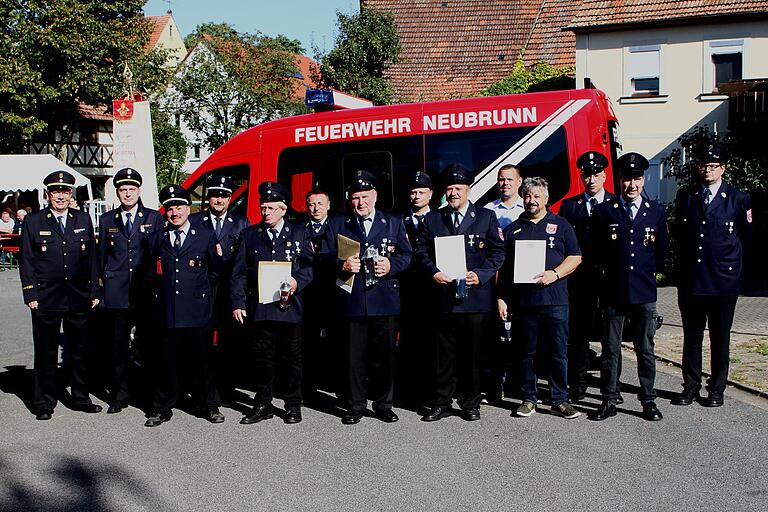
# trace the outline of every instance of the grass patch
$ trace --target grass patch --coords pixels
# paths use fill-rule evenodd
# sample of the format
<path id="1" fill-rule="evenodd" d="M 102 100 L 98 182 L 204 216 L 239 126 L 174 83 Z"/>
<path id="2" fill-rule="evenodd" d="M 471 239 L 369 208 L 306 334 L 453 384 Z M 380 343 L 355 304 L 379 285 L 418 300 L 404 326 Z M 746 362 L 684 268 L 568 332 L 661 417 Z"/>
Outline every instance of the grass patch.
<path id="1" fill-rule="evenodd" d="M 758 345 L 754 348 L 754 352 L 763 356 L 768 356 L 768 341 L 764 341 L 757 344 Z"/>

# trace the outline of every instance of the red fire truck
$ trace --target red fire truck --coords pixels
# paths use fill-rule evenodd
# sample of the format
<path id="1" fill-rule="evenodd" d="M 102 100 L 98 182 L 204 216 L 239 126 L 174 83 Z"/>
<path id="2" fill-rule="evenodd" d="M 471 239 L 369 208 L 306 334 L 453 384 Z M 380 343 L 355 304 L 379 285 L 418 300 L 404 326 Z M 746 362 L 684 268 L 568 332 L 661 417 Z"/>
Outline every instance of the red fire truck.
<path id="1" fill-rule="evenodd" d="M 292 191 L 291 214 L 303 213 L 305 195 L 313 186 L 328 192 L 333 209 L 341 211 L 345 204 L 345 187 L 354 170 L 365 169 L 374 173 L 378 180 L 378 207 L 385 210 L 406 211 L 408 176 L 417 170 L 424 170 L 439 184 L 442 170 L 451 163 L 460 163 L 475 173 L 470 199 L 481 206 L 496 198 L 495 182 L 498 168 L 507 163 L 519 164 L 525 176 L 543 176 L 549 181 L 551 206 L 556 210 L 562 198 L 584 190 L 574 163 L 579 155 L 588 151 L 600 151 L 613 162 L 622 153 L 617 134 L 618 123 L 609 101 L 603 92 L 595 89 L 582 89 L 329 111 L 285 118 L 256 126 L 236 136 L 216 150 L 184 183 L 198 208 L 204 204 L 207 178 L 212 175 L 228 174 L 239 186 L 233 197 L 232 208 L 255 222 L 260 218 L 257 187 L 264 180 L 279 181 Z M 613 191 L 613 176 L 609 167 L 607 187 Z M 439 206 L 441 194 L 435 194 L 435 206 Z"/>

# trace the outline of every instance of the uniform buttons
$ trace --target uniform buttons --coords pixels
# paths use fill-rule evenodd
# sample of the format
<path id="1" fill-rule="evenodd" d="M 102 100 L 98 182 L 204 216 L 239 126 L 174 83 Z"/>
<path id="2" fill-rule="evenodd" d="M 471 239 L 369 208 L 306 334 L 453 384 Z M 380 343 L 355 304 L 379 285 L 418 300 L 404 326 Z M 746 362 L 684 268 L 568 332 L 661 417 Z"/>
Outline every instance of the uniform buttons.
<path id="1" fill-rule="evenodd" d="M 132 258 L 129 258 L 129 262 L 132 262 Z"/>
<path id="2" fill-rule="evenodd" d="M 700 263 L 701 261 L 701 259 L 697 259 L 697 262 Z"/>
<path id="3" fill-rule="evenodd" d="M 633 245 L 634 245 L 634 241 L 630 241 L 630 244 Z"/>
<path id="4" fill-rule="evenodd" d="M 66 256 L 68 254 L 65 252 L 64 251 L 63 256 Z"/>
<path id="5" fill-rule="evenodd" d="M 64 264 L 64 268 L 67 268 L 67 264 Z"/>
<path id="6" fill-rule="evenodd" d="M 632 233 L 635 231 L 632 229 L 629 230 L 631 234 Z"/>
<path id="7" fill-rule="evenodd" d="M 179 271 L 179 269 L 174 270 L 178 273 Z"/>
<path id="8" fill-rule="evenodd" d="M 180 260 L 177 258 L 174 260 L 177 262 Z"/>
<path id="9" fill-rule="evenodd" d="M 634 270 L 634 266 L 630 266 L 630 270 Z"/>
<path id="10" fill-rule="evenodd" d="M 732 267 L 727 268 L 730 270 L 728 271 L 732 270 Z"/>
<path id="11" fill-rule="evenodd" d="M 66 245 L 66 241 L 63 241 L 62 244 L 65 245 Z"/>
<path id="12" fill-rule="evenodd" d="M 634 257 L 636 255 L 633 253 L 631 253 L 631 257 Z"/>
<path id="13" fill-rule="evenodd" d="M 702 225 L 706 224 L 706 222 L 704 219 L 702 222 Z"/>
<path id="14" fill-rule="evenodd" d="M 176 294 L 180 294 L 179 293 L 178 289 L 177 291 L 175 291 Z"/>
<path id="15" fill-rule="evenodd" d="M 179 280 L 177 279 L 174 281 L 177 283 L 179 283 Z"/>
<path id="16" fill-rule="evenodd" d="M 699 237 L 702 237 L 703 239 L 704 235 L 703 233 L 699 235 L 701 236 Z"/>
<path id="17" fill-rule="evenodd" d="M 64 281 L 68 280 L 68 277 L 63 278 L 66 280 Z"/>
<path id="18" fill-rule="evenodd" d="M 702 246 L 700 246 L 699 245 L 698 250 L 702 250 Z"/>
<path id="19" fill-rule="evenodd" d="M 274 250 L 272 250 L 273 255 L 276 251 Z"/>
<path id="20" fill-rule="evenodd" d="M 205 297 L 205 295 L 203 292 L 202 297 Z"/>
<path id="21" fill-rule="evenodd" d="M 129 272 L 132 272 L 134 270 L 131 268 L 130 267 Z"/>

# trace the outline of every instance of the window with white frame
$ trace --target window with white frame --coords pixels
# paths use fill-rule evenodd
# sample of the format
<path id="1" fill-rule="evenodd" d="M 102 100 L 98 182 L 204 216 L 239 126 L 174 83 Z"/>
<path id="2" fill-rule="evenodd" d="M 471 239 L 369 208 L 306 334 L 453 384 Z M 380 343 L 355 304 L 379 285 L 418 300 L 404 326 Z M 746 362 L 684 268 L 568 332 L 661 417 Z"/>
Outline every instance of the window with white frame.
<path id="1" fill-rule="evenodd" d="M 718 92 L 720 86 L 727 83 L 731 80 L 739 80 L 743 78 L 743 66 L 744 44 L 743 39 L 733 39 L 729 40 L 713 40 L 705 42 L 705 56 L 703 92 Z"/>
<path id="2" fill-rule="evenodd" d="M 626 60 L 625 65 L 625 96 L 659 96 L 661 88 L 660 57 L 661 52 L 660 45 L 646 45 L 642 46 L 633 46 L 626 49 L 625 56 Z"/>

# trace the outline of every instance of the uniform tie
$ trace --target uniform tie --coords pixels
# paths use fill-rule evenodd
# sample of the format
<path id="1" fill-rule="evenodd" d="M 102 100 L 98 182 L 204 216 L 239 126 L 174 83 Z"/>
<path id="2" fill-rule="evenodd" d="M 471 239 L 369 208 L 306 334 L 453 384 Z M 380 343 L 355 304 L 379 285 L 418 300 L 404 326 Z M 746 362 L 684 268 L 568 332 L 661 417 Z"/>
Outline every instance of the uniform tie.
<path id="1" fill-rule="evenodd" d="M 313 222 L 313 230 L 315 234 L 319 234 L 320 228 L 321 230 L 322 224 L 319 222 Z"/>
<path id="2" fill-rule="evenodd" d="M 370 228 L 369 229 L 370 224 L 365 224 L 368 222 L 372 223 L 372 219 L 369 215 L 369 217 L 360 217 L 359 220 L 361 228 L 366 237 L 367 238 Z"/>
<path id="3" fill-rule="evenodd" d="M 183 231 L 179 229 L 178 229 L 174 231 L 175 239 L 173 245 L 174 249 L 177 254 L 179 253 L 182 245 L 182 235 Z"/>
<path id="4" fill-rule="evenodd" d="M 278 235 L 278 230 L 274 228 L 270 228 L 269 231 L 271 237 L 273 248 L 276 244 Z"/>
<path id="5" fill-rule="evenodd" d="M 129 236 L 131 234 L 133 225 L 132 222 L 131 217 L 131 213 L 129 212 L 127 213 L 126 214 L 126 220 L 125 224 L 126 232 Z"/>
<path id="6" fill-rule="evenodd" d="M 65 227 L 63 221 L 63 216 L 58 216 L 57 218 L 59 226 L 60 232 L 61 230 L 62 235 L 65 234 Z"/>
<path id="7" fill-rule="evenodd" d="M 219 235 L 220 237 L 222 227 L 221 222 L 222 224 L 222 219 L 219 217 L 215 217 L 215 233 L 218 239 Z"/>
<path id="8" fill-rule="evenodd" d="M 625 202 L 624 204 L 624 208 L 628 216 L 631 221 L 633 220 L 632 205 L 633 204 L 629 202 Z"/>
<path id="9" fill-rule="evenodd" d="M 589 199 L 590 209 L 590 216 L 594 215 L 595 214 L 598 203 L 596 198 L 591 198 Z"/>
<path id="10" fill-rule="evenodd" d="M 457 211 L 455 211 L 454 214 L 454 222 L 453 227 L 454 225 L 454 230 L 458 231 L 460 224 L 460 213 Z"/>
<path id="11" fill-rule="evenodd" d="M 712 192 L 708 187 L 704 189 L 703 194 L 703 201 L 704 209 L 706 210 L 710 204 Z"/>
<path id="12" fill-rule="evenodd" d="M 421 214 L 423 215 L 414 215 L 415 223 L 415 227 L 418 228 L 423 222 L 425 215 Z"/>

